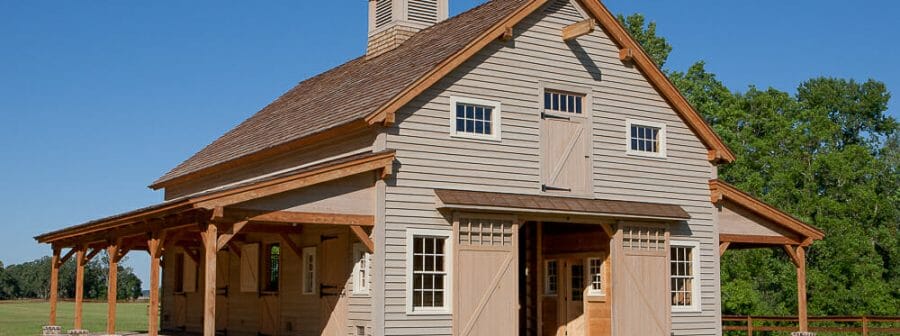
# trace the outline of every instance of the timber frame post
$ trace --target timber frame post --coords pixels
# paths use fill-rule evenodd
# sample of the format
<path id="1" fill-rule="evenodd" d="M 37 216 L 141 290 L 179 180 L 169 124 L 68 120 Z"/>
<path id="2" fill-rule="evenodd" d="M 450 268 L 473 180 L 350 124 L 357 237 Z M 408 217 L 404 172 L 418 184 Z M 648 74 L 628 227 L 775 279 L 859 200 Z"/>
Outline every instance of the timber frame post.
<path id="1" fill-rule="evenodd" d="M 150 295 L 148 317 L 148 336 L 158 336 L 159 328 L 159 310 L 160 264 L 160 260 L 165 237 L 164 233 L 157 231 L 151 233 L 147 241 L 148 251 L 150 255 Z"/>
<path id="2" fill-rule="evenodd" d="M 202 223 L 206 226 L 201 234 L 205 252 L 204 265 L 205 269 L 204 274 L 204 295 L 203 336 L 215 336 L 216 330 L 216 285 L 217 265 L 218 239 L 218 226 L 214 223 Z"/>
<path id="3" fill-rule="evenodd" d="M 84 282 L 84 270 L 86 262 L 86 256 L 85 254 L 87 247 L 82 245 L 76 247 L 76 277 L 75 300 L 74 325 L 73 329 L 78 330 L 82 330 Z"/>
<path id="4" fill-rule="evenodd" d="M 49 295 L 50 312 L 49 321 L 48 320 L 50 326 L 56 326 L 58 297 L 58 288 L 59 270 L 62 263 L 60 258 L 61 248 L 54 246 L 51 261 L 51 269 Z"/>
<path id="5" fill-rule="evenodd" d="M 115 335 L 116 321 L 117 285 L 117 271 L 119 259 L 119 243 L 112 243 L 107 248 L 107 253 L 109 261 L 107 299 L 108 303 L 107 320 L 107 324 L 106 335 Z"/>
<path id="6" fill-rule="evenodd" d="M 785 251 L 796 266 L 797 274 L 798 308 L 798 316 L 799 332 L 808 332 L 807 292 L 806 269 L 806 256 L 805 247 L 801 245 L 796 246 L 792 245 L 782 245 Z"/>

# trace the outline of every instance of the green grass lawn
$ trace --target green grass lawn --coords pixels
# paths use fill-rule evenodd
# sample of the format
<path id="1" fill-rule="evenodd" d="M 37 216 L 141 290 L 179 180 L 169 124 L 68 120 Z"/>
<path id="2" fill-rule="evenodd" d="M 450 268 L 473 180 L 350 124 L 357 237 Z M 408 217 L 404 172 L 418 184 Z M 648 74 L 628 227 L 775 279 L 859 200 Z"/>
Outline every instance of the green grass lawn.
<path id="1" fill-rule="evenodd" d="M 47 324 L 49 313 L 49 303 L 44 302 L 32 303 L 12 303 L 0 302 L 0 336 L 41 335 L 42 326 Z M 117 315 L 116 326 L 119 331 L 143 331 L 147 329 L 147 303 L 118 303 L 117 308 Z M 83 328 L 92 332 L 106 332 L 107 303 L 84 303 Z M 74 317 L 74 302 L 61 302 L 58 307 L 57 324 L 61 326 L 65 332 L 73 327 Z"/>

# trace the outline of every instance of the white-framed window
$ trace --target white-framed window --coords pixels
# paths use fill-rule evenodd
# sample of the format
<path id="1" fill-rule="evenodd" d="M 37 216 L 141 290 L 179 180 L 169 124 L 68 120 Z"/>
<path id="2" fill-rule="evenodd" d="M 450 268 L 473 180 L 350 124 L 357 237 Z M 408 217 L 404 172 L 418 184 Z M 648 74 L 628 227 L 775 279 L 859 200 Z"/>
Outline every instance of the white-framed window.
<path id="1" fill-rule="evenodd" d="M 363 244 L 354 244 L 353 249 L 353 256 L 355 262 L 353 272 L 353 294 L 366 295 L 370 294 L 370 271 L 371 255 Z"/>
<path id="2" fill-rule="evenodd" d="M 452 263 L 450 250 L 451 236 L 451 231 L 417 229 L 408 229 L 407 237 L 407 314 L 447 314 L 451 312 L 451 267 Z"/>
<path id="3" fill-rule="evenodd" d="M 588 274 L 589 278 L 588 291 L 588 296 L 605 296 L 605 286 L 603 277 L 604 261 L 602 258 L 597 257 L 587 258 Z"/>
<path id="4" fill-rule="evenodd" d="M 544 295 L 549 296 L 554 296 L 558 294 L 559 269 L 557 260 L 545 260 L 544 269 Z"/>
<path id="5" fill-rule="evenodd" d="M 451 135 L 455 137 L 459 137 L 479 139 L 496 140 L 501 140 L 501 102 L 452 96 L 451 101 L 452 116 L 451 121 Z"/>
<path id="6" fill-rule="evenodd" d="M 316 247 L 305 247 L 302 251 L 303 258 L 302 267 L 303 265 L 302 274 L 302 293 L 307 295 L 316 294 L 317 290 L 317 251 Z"/>
<path id="7" fill-rule="evenodd" d="M 635 155 L 664 158 L 666 157 L 666 125 L 663 123 L 628 119 L 626 122 L 626 151 L 628 154 Z"/>
<path id="8" fill-rule="evenodd" d="M 672 310 L 675 312 L 697 312 L 701 310 L 700 299 L 700 286 L 699 247 L 699 243 L 695 241 L 680 241 L 674 240 L 670 242 L 670 266 L 671 296 Z"/>

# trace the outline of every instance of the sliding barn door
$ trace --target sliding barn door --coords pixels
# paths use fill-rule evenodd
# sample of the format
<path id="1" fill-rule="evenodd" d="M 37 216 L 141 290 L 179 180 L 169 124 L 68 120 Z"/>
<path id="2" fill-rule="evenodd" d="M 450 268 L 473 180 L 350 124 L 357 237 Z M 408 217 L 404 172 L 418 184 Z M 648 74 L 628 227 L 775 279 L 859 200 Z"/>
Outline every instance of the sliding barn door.
<path id="1" fill-rule="evenodd" d="M 230 267 L 230 253 L 226 250 L 217 253 L 216 280 L 217 295 L 216 300 L 216 330 L 228 330 L 228 307 Z"/>
<path id="2" fill-rule="evenodd" d="M 454 303 L 454 334 L 461 336 L 518 336 L 518 308 L 518 269 L 517 236 L 518 226 L 512 217 L 480 217 L 458 218 L 456 225 L 455 279 L 452 292 L 456 299 Z"/>
<path id="3" fill-rule="evenodd" d="M 661 225 L 623 224 L 617 238 L 617 256 L 618 262 L 614 262 L 615 293 L 614 302 L 615 322 L 618 335 L 670 335 L 670 315 L 671 305 L 668 299 L 669 292 L 668 232 L 666 227 Z"/>
<path id="4" fill-rule="evenodd" d="M 541 181 L 543 190 L 548 193 L 579 194 L 585 194 L 590 192 L 590 160 L 589 149 L 590 129 L 587 118 L 573 114 L 563 115 L 559 113 L 546 112 L 542 114 L 541 137 Z"/>

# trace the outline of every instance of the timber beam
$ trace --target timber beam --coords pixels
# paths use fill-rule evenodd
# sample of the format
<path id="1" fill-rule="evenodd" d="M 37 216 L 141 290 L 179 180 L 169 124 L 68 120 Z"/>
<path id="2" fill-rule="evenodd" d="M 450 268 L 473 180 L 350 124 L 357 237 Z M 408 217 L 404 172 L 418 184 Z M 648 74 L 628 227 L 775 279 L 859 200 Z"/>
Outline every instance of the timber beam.
<path id="1" fill-rule="evenodd" d="M 357 238 L 366 248 L 369 253 L 374 253 L 375 247 L 374 243 L 367 232 L 360 226 L 354 225 L 349 227 Z"/>
<path id="2" fill-rule="evenodd" d="M 592 19 L 587 19 L 582 21 L 569 25 L 563 28 L 561 34 L 563 40 L 567 42 L 579 37 L 592 33 L 597 25 L 596 20 Z"/>
<path id="3" fill-rule="evenodd" d="M 374 216 L 370 215 L 304 212 L 263 210 L 235 208 L 224 208 L 220 216 L 212 219 L 218 221 L 226 222 L 230 221 L 237 222 L 245 221 L 249 222 L 272 223 L 295 224 L 334 225 L 352 225 L 369 227 L 374 226 L 375 222 Z M 241 229 L 246 230 L 242 225 Z"/>

